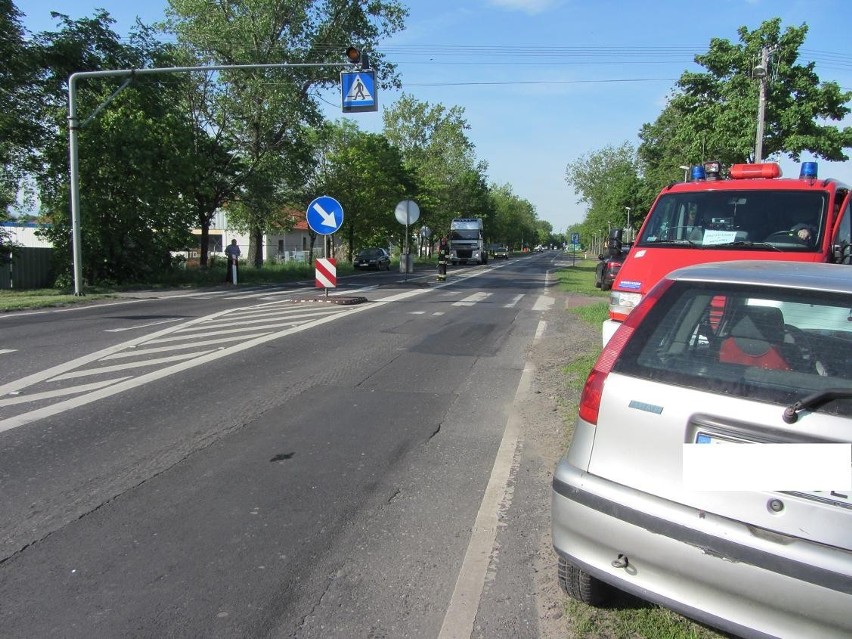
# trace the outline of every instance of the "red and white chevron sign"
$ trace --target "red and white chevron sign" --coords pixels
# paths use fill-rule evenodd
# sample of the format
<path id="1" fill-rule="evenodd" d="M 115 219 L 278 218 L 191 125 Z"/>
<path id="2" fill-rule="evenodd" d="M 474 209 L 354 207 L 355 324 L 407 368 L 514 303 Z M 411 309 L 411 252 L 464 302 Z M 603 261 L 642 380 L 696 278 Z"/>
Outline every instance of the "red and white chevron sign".
<path id="1" fill-rule="evenodd" d="M 315 264 L 315 271 L 316 275 L 315 288 L 336 288 L 336 269 L 335 260 L 331 258 L 317 258 Z"/>

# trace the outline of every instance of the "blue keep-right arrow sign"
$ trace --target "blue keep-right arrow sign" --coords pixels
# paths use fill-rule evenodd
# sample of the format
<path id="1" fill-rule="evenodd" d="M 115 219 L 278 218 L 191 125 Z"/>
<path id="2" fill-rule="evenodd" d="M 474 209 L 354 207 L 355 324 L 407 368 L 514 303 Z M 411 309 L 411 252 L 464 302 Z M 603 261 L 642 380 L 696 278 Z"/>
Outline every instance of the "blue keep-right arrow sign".
<path id="1" fill-rule="evenodd" d="M 342 205 L 335 199 L 329 196 L 320 196 L 312 201 L 307 208 L 306 219 L 309 226 L 316 233 L 322 235 L 327 235 L 335 232 L 339 229 L 343 222 L 344 215 Z"/>

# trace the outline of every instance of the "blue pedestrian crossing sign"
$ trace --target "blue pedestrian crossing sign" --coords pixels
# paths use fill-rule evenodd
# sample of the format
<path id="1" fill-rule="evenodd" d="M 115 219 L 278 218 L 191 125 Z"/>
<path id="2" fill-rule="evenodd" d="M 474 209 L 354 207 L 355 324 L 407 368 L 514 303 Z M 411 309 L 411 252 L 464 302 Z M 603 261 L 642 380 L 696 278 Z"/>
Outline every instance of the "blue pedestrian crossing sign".
<path id="1" fill-rule="evenodd" d="M 373 112 L 378 111 L 378 105 L 375 78 L 375 71 L 361 71 L 355 72 L 341 72 L 342 109 L 343 113 L 356 112 Z"/>
<path id="2" fill-rule="evenodd" d="M 337 231 L 342 224 L 344 215 L 342 205 L 335 199 L 329 196 L 320 196 L 312 201 L 309 205 L 306 214 L 306 219 L 309 226 L 314 232 L 320 235 L 328 235 Z"/>

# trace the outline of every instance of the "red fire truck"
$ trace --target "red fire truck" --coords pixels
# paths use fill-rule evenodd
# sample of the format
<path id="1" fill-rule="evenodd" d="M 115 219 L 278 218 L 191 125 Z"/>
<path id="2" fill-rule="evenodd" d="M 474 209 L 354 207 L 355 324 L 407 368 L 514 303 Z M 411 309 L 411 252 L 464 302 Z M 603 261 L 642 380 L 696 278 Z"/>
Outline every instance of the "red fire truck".
<path id="1" fill-rule="evenodd" d="M 725 178 L 719 162 L 710 162 L 691 168 L 691 180 L 668 186 L 659 194 L 643 223 L 633 247 L 623 263 L 611 290 L 608 319 L 603 324 L 603 343 L 607 342 L 620 324 L 648 291 L 669 271 L 692 264 L 748 259 L 824 262 L 852 264 L 852 216 L 849 187 L 833 179 L 819 179 L 815 162 L 803 162 L 799 179 L 782 179 L 780 165 L 773 163 L 732 165 Z"/>

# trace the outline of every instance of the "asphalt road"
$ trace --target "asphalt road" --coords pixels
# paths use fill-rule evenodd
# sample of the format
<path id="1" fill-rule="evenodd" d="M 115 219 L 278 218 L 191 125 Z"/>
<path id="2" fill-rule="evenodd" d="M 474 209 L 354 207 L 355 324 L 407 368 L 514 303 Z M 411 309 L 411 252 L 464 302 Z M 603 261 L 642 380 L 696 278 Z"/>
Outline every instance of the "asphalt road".
<path id="1" fill-rule="evenodd" d="M 543 329 L 542 314 L 553 305 L 549 289 L 555 254 L 540 254 L 479 267 L 452 269 L 446 285 L 434 282 L 434 274 L 369 273 L 342 281 L 335 294 L 367 300 L 354 305 L 314 301 L 318 294 L 309 288 L 226 288 L 189 294 L 147 296 L 79 308 L 4 315 L 0 322 L 0 637 L 539 637 L 533 572 L 529 558 L 540 535 L 528 528 L 542 519 L 517 493 L 523 488 L 517 400 L 530 389 L 526 353 Z"/>

